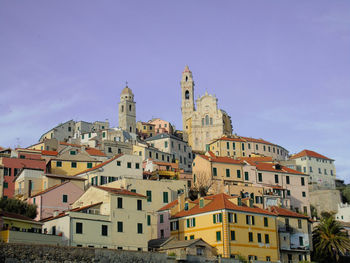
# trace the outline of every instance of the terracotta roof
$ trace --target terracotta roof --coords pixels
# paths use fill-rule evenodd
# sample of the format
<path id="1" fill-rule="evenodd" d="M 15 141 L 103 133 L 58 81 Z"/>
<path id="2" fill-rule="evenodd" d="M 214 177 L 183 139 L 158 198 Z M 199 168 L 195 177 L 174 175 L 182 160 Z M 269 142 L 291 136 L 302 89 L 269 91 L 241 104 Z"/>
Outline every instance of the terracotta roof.
<path id="1" fill-rule="evenodd" d="M 174 163 L 166 162 L 156 161 L 152 160 L 153 163 L 160 166 L 170 166 L 176 168 L 178 168 L 178 163 Z"/>
<path id="2" fill-rule="evenodd" d="M 72 208 L 74 209 L 69 210 L 69 212 L 77 212 L 93 207 L 101 204 L 104 202 L 100 202 L 93 204 L 84 206 L 82 207 Z"/>
<path id="3" fill-rule="evenodd" d="M 275 215 L 275 214 L 266 210 L 256 207 L 249 207 L 243 204 L 241 205 L 243 206 L 236 205 L 231 201 L 228 199 L 237 198 L 224 194 L 225 193 L 221 193 L 216 195 L 204 197 L 204 199 L 212 201 L 210 202 L 204 206 L 205 207 L 200 208 L 198 198 L 196 201 L 197 204 L 191 209 L 187 210 L 188 211 L 182 210 L 171 217 L 175 218 L 194 215 L 218 210 L 225 209 L 250 213 L 262 214 L 271 215 Z"/>
<path id="4" fill-rule="evenodd" d="M 61 142 L 58 144 L 63 145 L 77 147 L 82 147 L 82 145 L 75 144 L 71 144 L 66 142 Z"/>
<path id="5" fill-rule="evenodd" d="M 172 208 L 178 204 L 178 200 L 177 199 L 173 201 L 164 206 L 157 211 L 163 211 L 168 210 Z"/>
<path id="6" fill-rule="evenodd" d="M 28 198 L 32 198 L 46 193 L 59 187 L 69 182 L 70 181 L 65 181 L 65 182 L 58 184 L 48 188 L 33 195 Z"/>
<path id="7" fill-rule="evenodd" d="M 4 148 L 2 147 L 0 147 L 0 151 L 4 150 Z"/>
<path id="8" fill-rule="evenodd" d="M 310 150 L 306 150 L 306 149 L 290 157 L 290 159 L 294 159 L 306 156 L 311 157 L 323 159 L 330 160 L 334 160 L 332 159 L 331 159 L 316 152 Z"/>
<path id="9" fill-rule="evenodd" d="M 85 173 L 92 171 L 104 166 L 105 165 L 115 160 L 116 159 L 117 159 L 123 155 L 124 154 L 120 154 L 116 155 L 112 158 L 108 160 L 93 167 L 85 170 L 76 174 L 75 175 L 75 176 Z"/>
<path id="10" fill-rule="evenodd" d="M 93 148 L 86 148 L 85 150 L 89 155 L 96 156 L 106 156 L 103 152 L 97 149 Z"/>
<path id="11" fill-rule="evenodd" d="M 255 165 L 257 169 L 257 170 L 264 171 L 269 171 L 274 172 L 285 173 L 302 175 L 308 176 L 305 174 L 296 170 L 283 166 L 278 164 L 272 163 L 254 163 L 251 165 Z M 277 169 L 275 168 L 279 166 L 282 169 Z"/>
<path id="12" fill-rule="evenodd" d="M 53 151 L 43 150 L 41 151 L 42 155 L 57 156 L 58 154 L 58 152 L 57 151 Z"/>
<path id="13" fill-rule="evenodd" d="M 261 143 L 263 144 L 276 145 L 272 143 L 264 140 L 262 139 L 258 139 L 247 137 L 240 136 L 240 138 L 241 138 L 246 141 L 249 142 Z"/>
<path id="14" fill-rule="evenodd" d="M 204 155 L 198 155 L 201 157 L 212 162 L 224 163 L 237 164 L 244 164 L 244 162 L 240 160 L 238 160 L 228 157 L 221 157 L 213 155 L 216 157 L 211 157 Z"/>
<path id="15" fill-rule="evenodd" d="M 100 186 L 92 186 L 94 187 L 108 192 L 114 194 L 122 195 L 126 195 L 142 197 L 146 198 L 146 196 L 136 193 L 123 189 L 117 188 L 108 187 Z"/>
<path id="16" fill-rule="evenodd" d="M 240 157 L 236 159 L 241 160 L 257 163 L 260 162 L 272 162 L 273 160 L 273 158 L 272 157 L 264 156 L 261 156 L 257 157 Z"/>
<path id="17" fill-rule="evenodd" d="M 4 211 L 0 211 L 0 217 L 6 217 L 16 219 L 30 221 L 35 223 L 39 223 L 40 225 L 40 223 L 28 217 L 23 215 L 10 212 Z"/>
<path id="18" fill-rule="evenodd" d="M 272 212 L 279 216 L 285 216 L 292 217 L 303 218 L 308 219 L 309 217 L 299 213 L 292 211 L 288 209 L 275 206 L 270 207 L 271 211 Z"/>

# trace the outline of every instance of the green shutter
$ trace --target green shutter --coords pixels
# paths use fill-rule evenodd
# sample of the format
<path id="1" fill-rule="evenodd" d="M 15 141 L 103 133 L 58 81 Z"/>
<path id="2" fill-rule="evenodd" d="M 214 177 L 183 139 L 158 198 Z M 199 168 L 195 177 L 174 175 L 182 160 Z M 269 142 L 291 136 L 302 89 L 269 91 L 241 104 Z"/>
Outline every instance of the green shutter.
<path id="1" fill-rule="evenodd" d="M 219 216 L 219 221 L 221 224 L 222 220 L 222 213 L 220 213 Z"/>
<path id="2" fill-rule="evenodd" d="M 187 221 L 187 228 L 189 228 L 190 224 L 190 223 L 189 219 L 185 220 Z"/>
<path id="3" fill-rule="evenodd" d="M 217 215 L 213 214 L 213 222 L 215 225 L 216 221 L 216 216 Z"/>
<path id="4" fill-rule="evenodd" d="M 195 218 L 193 218 L 193 226 L 194 228 L 196 223 L 195 222 Z"/>
<path id="5" fill-rule="evenodd" d="M 147 225 L 150 226 L 151 224 L 151 216 L 149 215 L 147 215 Z"/>

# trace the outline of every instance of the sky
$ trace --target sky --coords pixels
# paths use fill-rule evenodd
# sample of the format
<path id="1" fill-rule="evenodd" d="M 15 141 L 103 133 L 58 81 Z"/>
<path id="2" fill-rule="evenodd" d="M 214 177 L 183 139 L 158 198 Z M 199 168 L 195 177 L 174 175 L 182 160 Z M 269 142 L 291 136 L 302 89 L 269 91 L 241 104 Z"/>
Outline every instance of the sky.
<path id="1" fill-rule="evenodd" d="M 305 149 L 313 150 L 335 160 L 338 178 L 350 183 L 350 138 L 350 1 L 298 0 L 231 0 L 209 1 L 205 0 L 173 1 L 61 0 L 34 0 L 30 1 L 12 0 L 0 0 L 0 145 L 4 147 L 26 147 L 37 142 L 41 135 L 60 123 L 70 120 L 96 121 L 108 119 L 113 127 L 118 125 L 118 105 L 120 93 L 127 81 L 135 96 L 137 120 L 147 121 L 155 116 L 173 122 L 177 129 L 182 129 L 181 114 L 181 75 L 185 65 L 189 66 L 195 82 L 195 98 L 206 93 L 215 94 L 218 99 L 219 106 L 231 116 L 234 132 L 240 135 L 261 138 L 285 147 L 292 154 Z"/>

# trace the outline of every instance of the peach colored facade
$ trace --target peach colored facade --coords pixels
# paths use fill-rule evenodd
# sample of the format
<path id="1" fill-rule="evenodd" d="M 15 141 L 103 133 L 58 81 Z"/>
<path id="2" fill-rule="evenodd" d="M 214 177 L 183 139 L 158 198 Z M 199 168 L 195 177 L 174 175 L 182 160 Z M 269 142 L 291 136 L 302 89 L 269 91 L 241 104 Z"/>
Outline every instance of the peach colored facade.
<path id="1" fill-rule="evenodd" d="M 54 186 L 36 194 L 28 199 L 28 203 L 37 205 L 37 211 L 38 213 L 35 219 L 38 221 L 48 217 L 53 216 L 55 210 L 56 211 L 61 212 L 67 210 L 71 208 L 71 204 L 77 200 L 84 192 L 84 190 L 80 188 L 72 182 L 67 182 Z"/>
<path id="2" fill-rule="evenodd" d="M 170 122 L 157 118 L 150 120 L 149 123 L 155 125 L 155 130 L 156 134 L 166 133 L 169 134 L 173 134 L 173 127 Z"/>

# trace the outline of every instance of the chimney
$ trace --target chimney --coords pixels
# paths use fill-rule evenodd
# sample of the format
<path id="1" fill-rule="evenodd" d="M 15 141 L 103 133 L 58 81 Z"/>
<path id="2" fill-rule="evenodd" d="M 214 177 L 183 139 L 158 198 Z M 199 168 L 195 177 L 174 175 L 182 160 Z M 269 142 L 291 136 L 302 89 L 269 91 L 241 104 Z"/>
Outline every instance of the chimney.
<path id="1" fill-rule="evenodd" d="M 185 194 L 183 193 L 181 194 L 179 194 L 178 197 L 178 212 L 182 211 L 184 209 L 185 201 Z"/>

